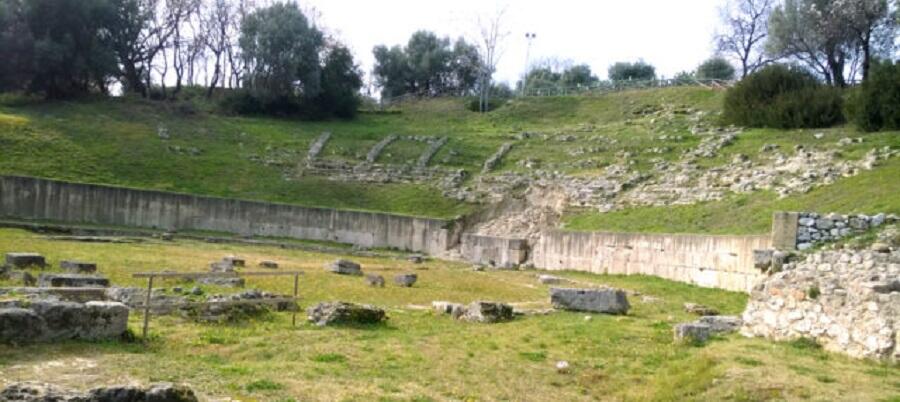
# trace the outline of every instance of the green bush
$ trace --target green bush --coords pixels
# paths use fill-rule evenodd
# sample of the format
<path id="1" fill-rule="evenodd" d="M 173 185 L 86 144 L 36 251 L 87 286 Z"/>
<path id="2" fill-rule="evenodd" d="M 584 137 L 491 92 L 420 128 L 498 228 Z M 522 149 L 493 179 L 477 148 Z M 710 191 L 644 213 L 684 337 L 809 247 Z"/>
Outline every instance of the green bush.
<path id="1" fill-rule="evenodd" d="M 497 109 L 501 107 L 506 104 L 507 100 L 506 98 L 497 97 L 493 97 L 488 99 L 488 111 L 492 111 Z M 470 111 L 476 112 L 480 112 L 480 100 L 477 96 L 469 99 L 466 103 L 466 108 Z"/>
<path id="2" fill-rule="evenodd" d="M 843 121 L 843 100 L 841 91 L 824 85 L 808 72 L 800 68 L 782 65 L 774 65 L 765 68 L 745 78 L 726 93 L 722 120 L 727 124 L 734 124 L 748 127 L 795 128 L 816 128 L 833 126 Z"/>
<path id="3" fill-rule="evenodd" d="M 850 119 L 862 130 L 867 131 L 892 130 L 900 129 L 900 62 L 893 63 L 888 62 L 873 63 L 869 75 L 859 89 L 855 90 L 848 103 L 847 112 Z"/>
<path id="4" fill-rule="evenodd" d="M 707 60 L 698 66 L 696 73 L 697 78 L 703 80 L 730 80 L 734 79 L 735 73 L 734 67 L 725 59 L 721 57 L 714 57 Z"/>

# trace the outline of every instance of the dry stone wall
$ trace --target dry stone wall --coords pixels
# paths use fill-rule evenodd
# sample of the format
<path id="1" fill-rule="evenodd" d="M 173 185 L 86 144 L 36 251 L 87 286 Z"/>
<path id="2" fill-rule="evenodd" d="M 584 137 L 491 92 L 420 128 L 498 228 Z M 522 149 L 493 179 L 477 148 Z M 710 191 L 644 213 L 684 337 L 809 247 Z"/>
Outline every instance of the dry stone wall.
<path id="1" fill-rule="evenodd" d="M 900 360 L 900 251 L 887 252 L 842 250 L 818 252 L 807 256 L 804 260 L 786 264 L 781 272 L 774 274 L 753 288 L 743 319 L 742 333 L 747 336 L 762 336 L 778 340 L 813 338 L 827 350 L 845 353 L 855 357 Z"/>

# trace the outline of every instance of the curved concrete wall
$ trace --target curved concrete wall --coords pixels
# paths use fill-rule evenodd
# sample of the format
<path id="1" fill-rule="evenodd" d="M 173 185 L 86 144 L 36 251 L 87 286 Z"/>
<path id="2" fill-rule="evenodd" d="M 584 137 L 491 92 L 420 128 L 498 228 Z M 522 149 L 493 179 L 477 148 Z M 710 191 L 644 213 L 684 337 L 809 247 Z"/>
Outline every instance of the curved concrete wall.
<path id="1" fill-rule="evenodd" d="M 452 222 L 448 221 L 377 213 L 303 207 L 290 205 L 199 196 L 176 193 L 76 183 L 26 177 L 0 176 L 0 216 L 27 219 L 178 230 L 206 230 L 251 235 L 291 237 L 301 239 L 334 241 L 369 247 L 381 247 L 439 254 L 451 247 Z"/>
<path id="2" fill-rule="evenodd" d="M 748 292 L 765 275 L 754 267 L 753 250 L 772 248 L 771 236 L 719 236 L 697 235 L 642 234 L 590 232 L 586 233 L 552 231 L 543 234 L 532 250 L 532 260 L 536 267 L 551 270 L 562 270 L 569 269 L 604 274 L 645 274 L 706 287 Z"/>

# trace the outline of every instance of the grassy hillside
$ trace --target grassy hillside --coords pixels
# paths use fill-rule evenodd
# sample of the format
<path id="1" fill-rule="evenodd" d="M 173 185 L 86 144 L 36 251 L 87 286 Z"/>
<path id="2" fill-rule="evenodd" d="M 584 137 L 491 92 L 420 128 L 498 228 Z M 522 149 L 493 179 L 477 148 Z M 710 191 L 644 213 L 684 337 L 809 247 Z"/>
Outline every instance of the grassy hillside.
<path id="1" fill-rule="evenodd" d="M 232 323 L 203 324 L 176 316 L 153 316 L 148 347 L 140 343 L 72 341 L 49 345 L 0 346 L 0 385 L 17 380 L 52 380 L 57 385 L 84 389 L 114 383 L 184 382 L 213 400 L 273 401 L 314 400 L 371 401 L 487 401 L 496 400 L 571 401 L 614 400 L 630 401 L 895 400 L 900 394 L 900 371 L 896 367 L 824 352 L 806 342 L 779 343 L 733 335 L 717 337 L 704 346 L 679 345 L 672 342 L 672 325 L 695 319 L 681 308 L 684 302 L 702 303 L 730 315 L 742 311 L 747 295 L 702 288 L 649 277 L 602 276 L 571 272 L 556 273 L 581 286 L 609 285 L 637 292 L 628 295 L 632 308 L 626 316 L 564 312 L 522 316 L 503 324 L 467 324 L 430 311 L 431 300 L 466 302 L 485 299 L 514 303 L 523 310 L 549 308 L 548 286 L 538 282 L 533 271 L 472 271 L 467 265 L 434 260 L 418 266 L 401 259 L 355 258 L 366 272 L 390 276 L 404 272 L 417 272 L 419 280 L 412 289 L 393 286 L 371 288 L 361 278 L 327 274 L 321 266 L 341 256 L 275 248 L 184 241 L 123 244 L 57 241 L 19 230 L 0 229 L 0 253 L 25 250 L 42 252 L 54 268 L 62 258 L 97 261 L 99 273 L 109 277 L 115 285 L 145 286 L 145 281 L 132 278 L 131 273 L 169 268 L 180 272 L 205 271 L 208 262 L 230 254 L 243 256 L 251 267 L 263 259 L 277 260 L 283 269 L 304 271 L 300 281 L 300 305 L 304 308 L 329 299 L 374 304 L 388 310 L 389 322 L 375 326 L 318 327 L 305 322 L 302 311 L 294 328 L 289 313 L 277 313 Z M 290 278 L 248 278 L 248 287 L 279 293 L 292 292 Z M 141 314 L 133 312 L 128 327 L 140 335 Z M 195 286 L 167 279 L 155 285 L 166 288 Z M 558 373 L 555 367 L 559 360 L 570 363 L 569 373 Z M 206 293 L 236 291 L 205 286 Z"/>
<path id="2" fill-rule="evenodd" d="M 701 141 L 689 131 L 694 125 L 714 126 L 719 110 L 723 92 L 689 87 L 643 90 L 592 96 L 517 99 L 487 116 L 468 111 L 460 99 L 437 99 L 405 103 L 394 108 L 396 113 L 366 113 L 351 121 L 307 122 L 277 118 L 223 116 L 200 104 L 151 102 L 134 99 L 103 99 L 74 102 L 35 103 L 0 101 L 0 174 L 17 174 L 307 205 L 367 210 L 446 218 L 472 211 L 474 206 L 442 197 L 441 192 L 426 184 L 370 184 L 331 181 L 324 177 L 297 175 L 295 167 L 304 160 L 310 144 L 325 130 L 334 133 L 319 158 L 334 161 L 361 162 L 372 146 L 390 134 L 448 137 L 450 141 L 433 157 L 431 165 L 479 174 L 482 165 L 504 142 L 515 141 L 516 145 L 492 175 L 508 172 L 528 172 L 536 169 L 523 162 L 536 162 L 539 169 L 576 176 L 594 176 L 611 164 L 626 162 L 637 172 L 650 173 L 655 160 L 677 161 L 685 151 L 696 147 Z M 735 196 L 723 201 L 673 209 L 639 208 L 608 214 L 579 212 L 567 218 L 568 227 L 577 230 L 622 230 L 735 233 L 764 231 L 770 209 L 792 208 L 849 212 L 900 211 L 900 197 L 892 197 L 898 186 L 896 161 L 863 175 L 841 180 L 827 188 L 777 201 L 766 192 Z M 787 151 L 798 144 L 829 149 L 842 137 L 863 137 L 865 141 L 840 148 L 840 159 L 858 159 L 874 147 L 900 147 L 900 132 L 865 134 L 847 126 L 826 130 L 747 130 L 715 157 L 701 161 L 705 168 L 721 167 L 739 152 L 755 160 L 762 144 L 777 144 Z M 400 140 L 387 147 L 377 162 L 396 165 L 413 163 L 426 147 L 425 143 Z M 537 139 L 514 140 L 522 132 L 536 133 Z M 748 219 L 731 220 L 736 212 Z"/>

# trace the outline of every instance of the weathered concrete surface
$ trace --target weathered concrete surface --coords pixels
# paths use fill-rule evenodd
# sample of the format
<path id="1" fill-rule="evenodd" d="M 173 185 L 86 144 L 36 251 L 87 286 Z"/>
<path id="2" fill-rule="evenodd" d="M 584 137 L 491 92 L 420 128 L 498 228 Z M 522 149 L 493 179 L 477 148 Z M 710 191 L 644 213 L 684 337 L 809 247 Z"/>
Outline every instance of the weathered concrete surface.
<path id="1" fill-rule="evenodd" d="M 570 269 L 600 274 L 651 275 L 671 280 L 695 284 L 700 286 L 747 292 L 765 275 L 754 267 L 753 250 L 772 248 L 770 236 L 728 236 L 645 234 L 549 231 L 544 233 L 532 249 L 532 261 L 536 267 L 551 270 L 561 270 Z"/>
<path id="2" fill-rule="evenodd" d="M 772 237 L 772 247 L 781 250 L 795 250 L 797 243 L 799 213 L 795 212 L 775 212 L 773 216 Z"/>
<path id="3" fill-rule="evenodd" d="M 35 178 L 11 176 L 0 176 L 0 217 L 150 228 L 169 230 L 205 230 L 250 235 L 332 241 L 367 247 L 392 248 L 437 254 L 444 253 L 451 244 L 451 221 L 366 212 L 348 211 L 189 195 L 185 194 L 66 182 Z"/>
<path id="4" fill-rule="evenodd" d="M 554 308 L 577 311 L 582 311 L 613 314 L 626 314 L 630 308 L 627 298 L 626 293 L 622 290 L 610 288 L 596 289 L 556 288 L 550 288 L 551 302 Z"/>
<path id="5" fill-rule="evenodd" d="M 474 234 L 468 233 L 461 234 L 460 246 L 462 254 L 467 261 L 474 263 L 504 268 L 511 268 L 519 266 L 527 260 L 528 254 L 528 244 L 526 240 L 520 239 L 505 238 Z"/>

